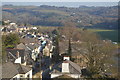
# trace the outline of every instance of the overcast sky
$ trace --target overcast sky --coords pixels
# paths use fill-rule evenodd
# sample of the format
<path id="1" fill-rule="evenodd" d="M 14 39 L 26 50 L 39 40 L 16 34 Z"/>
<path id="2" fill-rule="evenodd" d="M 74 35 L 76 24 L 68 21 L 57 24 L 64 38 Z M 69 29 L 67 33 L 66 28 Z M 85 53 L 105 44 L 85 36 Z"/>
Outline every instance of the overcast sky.
<path id="1" fill-rule="evenodd" d="M 3 2 L 119 2 L 120 0 L 0 0 Z"/>

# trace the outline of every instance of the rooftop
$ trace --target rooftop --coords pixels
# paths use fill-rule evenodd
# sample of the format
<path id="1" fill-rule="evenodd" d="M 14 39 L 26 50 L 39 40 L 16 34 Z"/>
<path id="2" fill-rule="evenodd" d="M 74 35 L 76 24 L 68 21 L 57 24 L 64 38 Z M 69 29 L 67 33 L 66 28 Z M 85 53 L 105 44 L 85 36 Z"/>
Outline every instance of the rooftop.
<path id="1" fill-rule="evenodd" d="M 31 70 L 31 68 L 27 66 L 24 66 L 19 64 L 15 64 L 11 62 L 7 62 L 3 64 L 2 69 L 2 78 L 13 78 L 15 75 L 20 74 L 24 74 Z"/>

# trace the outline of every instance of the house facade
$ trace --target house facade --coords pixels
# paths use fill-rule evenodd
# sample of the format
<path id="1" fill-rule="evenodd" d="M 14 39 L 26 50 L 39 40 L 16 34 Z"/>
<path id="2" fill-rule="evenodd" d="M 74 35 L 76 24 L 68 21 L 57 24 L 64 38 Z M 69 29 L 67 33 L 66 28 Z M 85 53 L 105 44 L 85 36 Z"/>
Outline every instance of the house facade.
<path id="1" fill-rule="evenodd" d="M 51 77 L 51 78 L 55 78 L 63 75 L 66 75 L 72 78 L 81 78 L 82 72 L 81 71 L 81 67 L 79 66 L 75 63 L 69 60 L 71 59 L 68 57 L 64 57 L 64 60 L 61 62 L 53 66 L 53 68 L 52 68 L 50 73 Z"/>
<path id="2" fill-rule="evenodd" d="M 32 80 L 32 68 L 31 68 L 27 66 L 22 65 L 13 63 L 11 62 L 7 62 L 3 64 L 2 69 L 2 80 L 15 80 L 13 79 L 19 80 L 24 78 L 28 78 L 26 79 Z"/>
<path id="3" fill-rule="evenodd" d="M 7 61 L 10 61 L 14 63 L 25 64 L 26 62 L 26 54 L 24 49 L 8 49 L 6 50 L 7 54 Z"/>

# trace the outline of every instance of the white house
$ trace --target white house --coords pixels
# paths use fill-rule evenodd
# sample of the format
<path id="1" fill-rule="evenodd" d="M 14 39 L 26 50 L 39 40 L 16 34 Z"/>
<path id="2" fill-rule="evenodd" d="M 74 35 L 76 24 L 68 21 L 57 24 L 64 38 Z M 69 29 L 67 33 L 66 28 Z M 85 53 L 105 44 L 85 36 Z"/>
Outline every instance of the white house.
<path id="1" fill-rule="evenodd" d="M 81 72 L 81 68 L 75 63 L 69 60 L 71 59 L 68 57 L 64 57 L 64 61 L 61 62 L 53 66 L 53 68 L 52 68 L 50 73 L 51 77 L 51 78 L 55 78 L 63 75 L 66 75 L 72 78 L 81 78 L 82 73 Z"/>
<path id="2" fill-rule="evenodd" d="M 38 44 L 29 44 L 27 45 L 26 45 L 31 51 L 32 52 L 31 57 L 34 61 L 35 61 L 38 56 L 40 52 L 40 45 Z"/>
<path id="3" fill-rule="evenodd" d="M 32 68 L 28 67 L 29 66 L 25 66 L 18 64 L 16 64 L 11 62 L 7 62 L 3 64 L 2 69 L 2 80 L 8 79 L 13 80 L 14 79 L 19 80 L 23 78 L 28 78 L 26 79 L 32 80 Z"/>
<path id="4" fill-rule="evenodd" d="M 27 55 L 24 49 L 6 49 L 7 55 L 7 61 L 10 61 L 14 63 L 25 64 L 26 62 L 26 55 Z"/>

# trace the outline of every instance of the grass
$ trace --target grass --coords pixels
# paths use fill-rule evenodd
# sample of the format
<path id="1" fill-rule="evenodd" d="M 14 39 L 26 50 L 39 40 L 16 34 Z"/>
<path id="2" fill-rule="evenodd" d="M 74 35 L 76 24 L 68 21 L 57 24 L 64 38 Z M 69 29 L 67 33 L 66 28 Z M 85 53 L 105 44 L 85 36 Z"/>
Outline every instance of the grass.
<path id="1" fill-rule="evenodd" d="M 112 42 L 119 42 L 120 44 L 120 40 L 118 41 L 118 30 L 114 30 L 104 29 L 87 29 L 87 30 L 97 33 L 101 38 L 102 39 L 107 40 L 108 39 L 114 41 Z M 51 28 L 52 29 L 56 29 L 56 27 L 49 27 L 45 26 L 47 27 L 41 27 L 43 26 L 39 27 L 41 26 L 36 26 L 43 30 L 47 30 Z"/>
<path id="2" fill-rule="evenodd" d="M 89 31 L 96 32 L 104 32 L 109 31 L 113 31 L 115 30 L 111 30 L 103 29 L 88 29 Z"/>
<path id="3" fill-rule="evenodd" d="M 102 39 L 108 39 L 113 41 L 116 42 L 120 42 L 120 41 L 118 41 L 118 30 L 112 30 L 100 29 L 87 29 L 98 34 L 101 38 Z"/>

